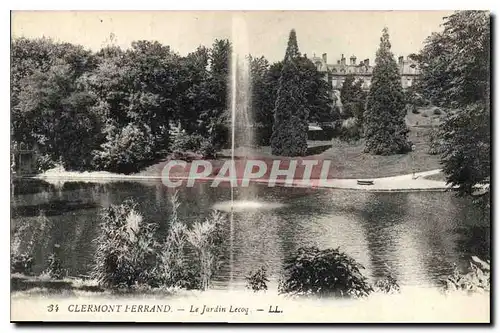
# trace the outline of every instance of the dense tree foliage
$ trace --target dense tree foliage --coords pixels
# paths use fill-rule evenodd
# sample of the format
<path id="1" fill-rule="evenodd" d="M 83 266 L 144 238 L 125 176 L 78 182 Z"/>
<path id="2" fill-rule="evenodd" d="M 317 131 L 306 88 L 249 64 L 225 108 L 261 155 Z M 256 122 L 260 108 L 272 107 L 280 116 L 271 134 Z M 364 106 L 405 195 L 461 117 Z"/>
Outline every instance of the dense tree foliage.
<path id="1" fill-rule="evenodd" d="M 391 45 L 389 39 L 388 29 L 384 28 L 379 47 L 376 54 L 375 65 L 373 72 L 372 82 L 368 96 L 366 111 L 364 114 L 364 127 L 366 142 L 365 151 L 372 154 L 383 155 L 388 155 L 407 152 L 411 147 L 407 137 L 409 131 L 405 122 L 405 114 L 406 116 L 404 96 L 398 67 L 391 49 Z"/>
<path id="2" fill-rule="evenodd" d="M 284 63 L 284 61 L 280 61 L 270 65 L 264 57 L 252 59 L 251 74 L 252 72 L 252 104 L 255 114 L 255 120 L 259 129 L 259 142 L 264 145 L 268 145 L 271 137 L 273 123 L 269 120 L 274 118 L 273 112 L 278 94 L 279 82 Z M 299 55 L 296 60 L 296 65 L 299 69 L 300 83 L 309 110 L 308 121 L 319 123 L 329 123 L 335 120 L 332 107 L 332 94 L 331 87 L 314 65 L 306 56 Z"/>
<path id="3" fill-rule="evenodd" d="M 444 18 L 443 31 L 433 34 L 426 39 L 424 48 L 414 58 L 418 61 L 421 72 L 421 78 L 418 82 L 418 89 L 436 105 L 448 107 L 459 107 L 473 103 L 489 101 L 490 51 L 490 23 L 488 13 L 480 11 L 459 11 L 449 17 Z"/>
<path id="4" fill-rule="evenodd" d="M 138 40 L 125 50 L 111 43 L 94 52 L 77 45 L 55 42 L 47 38 L 35 39 L 18 38 L 11 42 L 11 88 L 12 139 L 14 144 L 21 143 L 28 147 L 38 147 L 49 165 L 60 162 L 67 170 L 104 170 L 127 173 L 135 172 L 183 144 L 173 144 L 175 133 L 183 133 L 179 140 L 192 135 L 200 145 L 192 152 L 209 152 L 210 156 L 228 142 L 229 102 L 229 86 L 231 43 L 227 40 L 217 40 L 209 47 L 201 46 L 185 56 L 181 56 L 159 42 Z M 252 91 L 250 108 L 254 114 L 258 141 L 262 145 L 270 145 L 279 82 L 284 62 L 271 64 L 263 57 L 251 58 Z M 297 48 L 296 61 L 296 88 L 304 91 L 305 101 L 301 105 L 308 105 L 309 120 L 305 112 L 302 121 L 329 121 L 331 108 L 328 86 L 309 60 L 299 54 Z"/>
<path id="5" fill-rule="evenodd" d="M 491 157 L 490 144 L 490 20 L 488 12 L 476 11 L 459 11 L 448 17 L 444 18 L 443 31 L 432 35 L 426 40 L 424 48 L 415 57 L 421 69 L 421 79 L 417 87 L 420 92 L 434 103 L 443 107 L 457 110 L 451 113 L 440 129 L 443 144 L 441 148 L 443 168 L 449 183 L 456 186 L 460 194 L 472 194 L 478 190 L 476 186 L 490 183 L 490 161 Z M 489 186 L 480 191 L 489 202 Z"/>
<path id="6" fill-rule="evenodd" d="M 274 81 L 272 80 L 269 62 L 263 57 L 256 58 L 250 57 L 250 67 L 252 90 L 251 107 L 254 116 L 253 119 L 256 125 L 256 142 L 261 145 L 269 145 L 270 140 L 272 133 L 272 124 L 274 104 L 273 85 Z"/>
<path id="7" fill-rule="evenodd" d="M 31 80 L 21 89 L 18 102 L 13 111 L 13 130 L 15 139 L 19 142 L 24 142 L 31 146 L 36 144 L 41 146 L 43 153 L 47 153 L 54 161 L 59 161 L 66 167 L 70 169 L 81 169 L 90 168 L 92 160 L 92 151 L 96 148 L 99 141 L 100 131 L 102 124 L 102 119 L 92 110 L 95 100 L 90 94 L 82 89 L 76 74 L 68 64 L 51 66 L 47 72 L 35 71 L 32 75 Z"/>

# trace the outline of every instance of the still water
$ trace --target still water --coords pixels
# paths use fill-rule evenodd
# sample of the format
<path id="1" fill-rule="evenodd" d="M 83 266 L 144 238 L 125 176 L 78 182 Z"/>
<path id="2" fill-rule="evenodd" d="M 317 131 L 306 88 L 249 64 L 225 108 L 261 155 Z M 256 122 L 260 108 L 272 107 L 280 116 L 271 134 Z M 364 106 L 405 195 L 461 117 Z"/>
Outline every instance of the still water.
<path id="1" fill-rule="evenodd" d="M 244 286 L 244 276 L 265 264 L 272 278 L 277 279 L 284 258 L 303 246 L 316 246 L 320 248 L 340 248 L 364 266 L 364 274 L 371 278 L 383 277 L 389 268 L 403 286 L 434 287 L 442 277 L 451 272 L 454 264 L 464 267 L 472 254 L 488 260 L 490 255 L 490 226 L 488 217 L 483 216 L 470 201 L 445 192 L 376 193 L 330 189 L 314 189 L 277 187 L 273 188 L 255 184 L 241 193 L 241 189 L 236 189 L 235 198 L 244 196 L 246 200 L 265 204 L 265 208 L 255 204 L 247 210 L 241 209 L 234 212 L 232 238 L 228 222 L 224 262 L 215 279 L 215 289 L 238 288 Z M 52 184 L 39 180 L 14 180 L 11 191 L 11 232 L 23 226 L 27 229 L 21 237 L 20 250 L 32 248 L 35 260 L 35 272 L 44 270 L 46 260 L 56 243 L 61 247 L 63 265 L 72 276 L 87 275 L 91 266 L 95 245 L 92 240 L 98 236 L 98 209 L 134 198 L 145 220 L 159 223 L 158 237 L 163 237 L 171 209 L 170 198 L 174 192 L 157 181 L 95 183 L 71 182 Z M 188 224 L 207 218 L 214 206 L 219 207 L 231 198 L 230 188 L 226 187 L 211 188 L 209 183 L 200 183 L 191 188 L 179 188 L 180 205 L 178 215 Z M 30 247 L 30 228 L 48 220 L 45 228 Z"/>

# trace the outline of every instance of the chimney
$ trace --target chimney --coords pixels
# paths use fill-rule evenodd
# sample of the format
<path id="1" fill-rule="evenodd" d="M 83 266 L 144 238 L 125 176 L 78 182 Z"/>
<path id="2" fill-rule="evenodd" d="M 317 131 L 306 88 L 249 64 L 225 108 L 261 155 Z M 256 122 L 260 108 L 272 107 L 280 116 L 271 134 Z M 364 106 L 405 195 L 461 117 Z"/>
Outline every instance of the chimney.
<path id="1" fill-rule="evenodd" d="M 350 65 L 355 65 L 356 63 L 356 56 L 352 55 L 350 58 Z"/>
<path id="2" fill-rule="evenodd" d="M 404 57 L 402 56 L 401 55 L 398 59 L 398 62 L 400 65 L 403 64 Z"/>
<path id="3" fill-rule="evenodd" d="M 322 56 L 323 61 L 326 63 L 327 63 L 327 53 L 323 53 Z"/>
<path id="4" fill-rule="evenodd" d="M 337 64 L 340 65 L 340 60 L 337 60 Z"/>
<path id="5" fill-rule="evenodd" d="M 346 57 L 345 59 L 344 54 L 342 54 L 341 60 L 341 64 L 344 65 L 346 64 Z"/>
<path id="6" fill-rule="evenodd" d="M 369 59 L 365 59 L 364 61 L 364 65 L 368 67 L 369 67 Z"/>

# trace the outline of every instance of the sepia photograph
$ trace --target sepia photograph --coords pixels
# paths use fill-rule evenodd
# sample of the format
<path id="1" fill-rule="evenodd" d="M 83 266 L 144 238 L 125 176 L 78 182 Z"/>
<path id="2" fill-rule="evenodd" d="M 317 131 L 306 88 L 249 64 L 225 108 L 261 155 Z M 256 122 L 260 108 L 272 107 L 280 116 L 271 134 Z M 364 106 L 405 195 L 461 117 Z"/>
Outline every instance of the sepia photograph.
<path id="1" fill-rule="evenodd" d="M 13 10 L 10 17 L 10 322 L 301 323 L 355 324 L 374 323 L 491 323 L 491 114 L 491 12 L 483 10 L 283 11 L 85 11 Z"/>

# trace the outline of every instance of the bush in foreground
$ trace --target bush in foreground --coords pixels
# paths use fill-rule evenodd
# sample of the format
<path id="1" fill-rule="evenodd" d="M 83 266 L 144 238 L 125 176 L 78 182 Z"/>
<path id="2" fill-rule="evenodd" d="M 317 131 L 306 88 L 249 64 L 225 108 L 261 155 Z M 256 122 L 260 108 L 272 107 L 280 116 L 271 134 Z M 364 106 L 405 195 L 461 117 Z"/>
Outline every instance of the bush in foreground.
<path id="1" fill-rule="evenodd" d="M 155 227 L 143 221 L 143 217 L 136 209 L 136 204 L 130 200 L 118 205 L 112 205 L 108 208 L 103 209 L 100 215 L 100 236 L 96 239 L 97 245 L 95 257 L 95 265 L 91 275 L 101 285 L 112 288 L 121 287 L 130 287 L 136 284 L 143 284 L 150 285 L 156 282 L 152 269 L 156 261 L 156 244 L 153 238 Z"/>
<path id="2" fill-rule="evenodd" d="M 373 289 L 366 278 L 359 270 L 365 268 L 352 258 L 338 249 L 332 249 L 320 250 L 315 247 L 305 247 L 299 249 L 296 254 L 285 261 L 284 270 L 284 276 L 279 284 L 279 292 L 301 295 L 333 296 L 338 297 L 360 297 L 367 296 Z"/>
<path id="3" fill-rule="evenodd" d="M 477 292 L 489 292 L 491 280 L 490 275 L 490 261 L 485 262 L 477 257 L 473 256 L 469 264 L 469 270 L 465 273 L 461 273 L 456 266 L 455 266 L 452 274 L 445 279 L 441 281 L 443 285 L 445 292 L 454 291 Z"/>
<path id="4" fill-rule="evenodd" d="M 221 228 L 225 219 L 223 215 L 215 211 L 204 222 L 197 222 L 190 228 L 180 221 L 177 214 L 179 205 L 176 193 L 171 200 L 173 208 L 170 217 L 170 223 L 167 235 L 162 241 L 156 237 L 156 224 L 146 222 L 136 208 L 136 203 L 132 201 L 126 201 L 119 205 L 112 205 L 108 208 L 103 209 L 100 215 L 100 234 L 96 240 L 97 246 L 95 257 L 95 263 L 91 276 L 101 286 L 108 288 L 134 288 L 138 286 L 161 287 L 175 287 L 204 290 L 208 288 L 212 277 L 219 265 L 221 252 L 222 232 Z M 195 252 L 194 262 L 187 261 L 188 256 Z"/>

